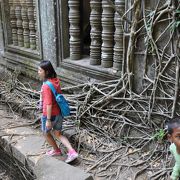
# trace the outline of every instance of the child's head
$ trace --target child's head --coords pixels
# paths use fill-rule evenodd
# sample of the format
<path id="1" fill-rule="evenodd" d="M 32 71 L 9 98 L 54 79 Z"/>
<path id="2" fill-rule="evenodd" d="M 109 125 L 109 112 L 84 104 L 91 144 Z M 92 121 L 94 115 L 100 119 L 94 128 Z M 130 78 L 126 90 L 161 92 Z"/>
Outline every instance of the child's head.
<path id="1" fill-rule="evenodd" d="M 167 124 L 168 135 L 168 139 L 175 144 L 178 149 L 180 150 L 180 117 L 175 117 L 177 118 L 174 118 L 170 120 L 169 121 Z"/>
<path id="2" fill-rule="evenodd" d="M 56 78 L 57 76 L 57 75 L 50 61 L 44 60 L 42 61 L 41 61 L 39 65 L 38 72 L 39 75 L 41 80 L 43 80 L 51 78 Z"/>

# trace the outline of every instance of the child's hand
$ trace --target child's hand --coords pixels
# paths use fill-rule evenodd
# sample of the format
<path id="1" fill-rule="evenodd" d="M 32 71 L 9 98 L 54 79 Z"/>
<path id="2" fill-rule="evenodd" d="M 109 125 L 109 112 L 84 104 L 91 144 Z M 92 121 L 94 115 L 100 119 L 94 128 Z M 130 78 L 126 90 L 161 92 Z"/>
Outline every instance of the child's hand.
<path id="1" fill-rule="evenodd" d="M 46 123 L 46 127 L 47 129 L 51 129 L 52 128 L 52 124 L 50 120 L 47 120 Z"/>

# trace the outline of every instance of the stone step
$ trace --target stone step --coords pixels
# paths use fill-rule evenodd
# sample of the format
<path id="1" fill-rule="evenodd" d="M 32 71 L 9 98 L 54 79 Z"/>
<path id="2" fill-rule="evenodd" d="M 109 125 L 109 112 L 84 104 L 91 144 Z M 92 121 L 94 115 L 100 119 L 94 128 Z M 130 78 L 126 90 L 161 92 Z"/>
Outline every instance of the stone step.
<path id="1" fill-rule="evenodd" d="M 38 180 L 90 180 L 94 180 L 90 174 L 86 173 L 81 169 L 68 164 L 61 160 L 60 159 L 64 158 L 60 156 L 58 159 L 54 157 L 48 157 L 43 154 L 47 149 L 43 147 L 45 141 L 43 136 L 41 132 L 30 127 L 29 126 L 25 127 L 8 128 L 6 125 L 7 124 L 17 120 L 19 122 L 26 123 L 27 121 L 19 117 L 15 119 L 7 118 L 5 116 L 2 118 L 0 118 L 0 127 L 4 127 L 6 128 L 0 131 L 0 144 L 4 149 L 4 150 L 16 158 L 19 162 L 23 163 L 26 168 L 34 172 Z M 7 112 L 0 109 L 0 115 L 7 114 Z M 69 136 L 71 136 L 73 132 L 69 132 Z"/>
<path id="2" fill-rule="evenodd" d="M 37 177 L 38 180 L 93 180 L 92 176 L 91 176 L 83 171 L 76 167 L 74 167 L 59 160 L 51 157 L 43 157 L 45 158 L 41 158 L 37 163 L 35 167 L 35 173 Z"/>

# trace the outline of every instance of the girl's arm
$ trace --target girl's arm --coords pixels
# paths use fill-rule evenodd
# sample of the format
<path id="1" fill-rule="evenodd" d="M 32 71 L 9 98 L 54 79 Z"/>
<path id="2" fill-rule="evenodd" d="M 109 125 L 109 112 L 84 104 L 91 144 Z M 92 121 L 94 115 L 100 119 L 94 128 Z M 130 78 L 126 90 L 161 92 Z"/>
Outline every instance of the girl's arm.
<path id="1" fill-rule="evenodd" d="M 53 128 L 52 127 L 51 118 L 52 106 L 53 105 L 47 105 L 47 118 L 46 125 L 47 129 Z"/>
<path id="2" fill-rule="evenodd" d="M 53 105 L 47 105 L 47 120 L 50 120 L 51 118 L 52 106 Z"/>
<path id="3" fill-rule="evenodd" d="M 41 87 L 40 96 L 40 100 L 38 102 L 38 108 L 41 112 L 43 108 L 43 104 L 42 93 L 42 89 Z"/>

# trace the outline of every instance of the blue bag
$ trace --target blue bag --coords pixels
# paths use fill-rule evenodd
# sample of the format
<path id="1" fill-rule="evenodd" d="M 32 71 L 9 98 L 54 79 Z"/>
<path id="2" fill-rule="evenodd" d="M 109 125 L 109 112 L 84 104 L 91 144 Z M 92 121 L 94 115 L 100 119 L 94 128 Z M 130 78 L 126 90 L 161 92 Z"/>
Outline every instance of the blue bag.
<path id="1" fill-rule="evenodd" d="M 65 117 L 70 115 L 70 109 L 69 105 L 67 101 L 62 94 L 57 93 L 57 92 L 53 85 L 50 81 L 47 81 L 43 83 L 47 84 L 53 93 L 56 101 L 59 107 L 60 107 L 61 113 L 62 116 Z"/>

